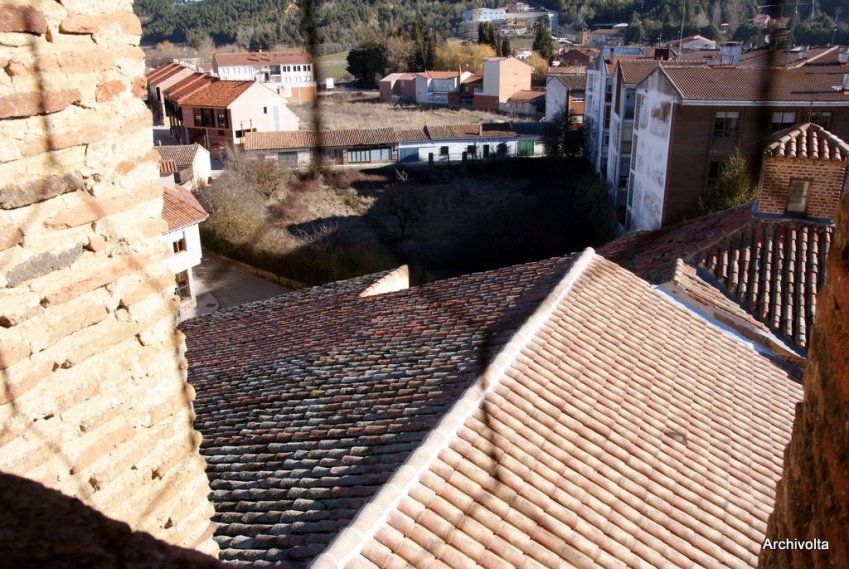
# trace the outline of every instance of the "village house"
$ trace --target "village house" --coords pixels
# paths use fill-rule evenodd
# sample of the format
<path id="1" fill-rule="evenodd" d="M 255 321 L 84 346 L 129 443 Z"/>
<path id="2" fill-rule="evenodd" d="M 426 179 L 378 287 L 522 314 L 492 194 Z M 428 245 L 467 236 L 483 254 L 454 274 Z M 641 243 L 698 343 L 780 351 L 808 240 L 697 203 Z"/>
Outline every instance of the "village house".
<path id="1" fill-rule="evenodd" d="M 241 81 L 257 81 L 267 86 L 285 98 L 288 105 L 299 105 L 311 103 L 315 100 L 317 89 L 312 58 L 310 54 L 301 49 L 290 49 L 285 51 L 234 53 L 214 53 L 212 61 L 212 73 L 223 79 Z"/>
<path id="2" fill-rule="evenodd" d="M 555 57 L 555 61 L 560 63 L 561 66 L 577 66 L 586 68 L 592 65 L 599 54 L 598 48 L 572 48 L 561 48 Z"/>
<path id="3" fill-rule="evenodd" d="M 310 566 L 319 569 L 394 566 L 420 567 L 629 565 L 640 559 L 654 566 L 755 566 L 782 468 L 782 451 L 791 435 L 795 404 L 802 399 L 799 368 L 752 344 L 751 340 L 617 264 L 631 259 L 633 250 L 606 259 L 589 249 L 583 253 L 414 286 L 405 269 L 354 279 L 189 321 L 183 325 L 189 347 L 189 377 L 197 393 L 195 404 L 219 525 L 215 533 L 222 561 Z M 752 413 L 752 402 L 769 402 L 762 412 Z M 676 260 L 652 254 L 663 265 Z"/>
<path id="4" fill-rule="evenodd" d="M 525 116 L 542 116 L 545 110 L 546 98 L 546 91 L 544 87 L 540 87 L 527 90 L 521 90 L 514 93 L 509 97 L 501 109 L 510 114 Z"/>
<path id="5" fill-rule="evenodd" d="M 195 74 L 174 85 L 166 91 L 166 109 L 172 134 L 183 144 L 197 143 L 214 153 L 242 142 L 246 132 L 292 131 L 298 129 L 299 119 L 288 107 L 284 98 L 261 83 L 254 81 L 223 80 L 204 74 Z"/>
<path id="6" fill-rule="evenodd" d="M 184 145 L 164 145 L 158 144 L 153 147 L 159 155 L 162 164 L 166 162 L 173 165 L 174 171 L 171 175 L 174 183 L 179 184 L 191 190 L 197 190 L 210 182 L 212 170 L 209 151 L 205 148 L 198 144 Z"/>
<path id="7" fill-rule="evenodd" d="M 416 100 L 416 73 L 409 72 L 405 73 L 392 73 L 381 79 L 379 83 L 379 93 L 380 101 L 386 103 L 414 103 Z"/>
<path id="8" fill-rule="evenodd" d="M 449 94 L 456 93 L 460 90 L 460 86 L 463 80 L 472 76 L 473 74 L 467 71 L 438 71 L 430 70 L 415 74 L 415 100 L 417 104 L 424 105 L 447 105 Z"/>
<path id="9" fill-rule="evenodd" d="M 585 107 L 585 96 L 586 74 L 549 73 L 546 80 L 545 99 L 545 121 L 551 122 L 557 114 L 564 111 L 568 112 L 572 117 L 572 122 L 582 125 Z"/>
<path id="10" fill-rule="evenodd" d="M 157 120 L 163 120 L 166 115 L 165 108 L 165 99 L 164 90 L 185 78 L 193 74 L 195 70 L 187 66 L 174 62 L 169 62 L 148 72 L 146 75 L 148 96 L 148 102 Z"/>
<path id="11" fill-rule="evenodd" d="M 694 215 L 700 198 L 706 198 L 715 187 L 723 161 L 738 150 L 747 161 L 753 182 L 757 181 L 764 140 L 771 134 L 803 122 L 814 122 L 842 138 L 849 136 L 849 78 L 846 68 L 838 66 L 806 66 L 795 68 L 673 67 L 660 66 L 638 85 L 628 189 L 626 227 L 630 229 L 655 229 Z"/>
<path id="12" fill-rule="evenodd" d="M 483 83 L 480 91 L 475 91 L 473 98 L 473 106 L 477 109 L 492 111 L 506 111 L 508 99 L 519 91 L 531 91 L 531 77 L 534 69 L 513 57 L 492 57 L 484 59 L 483 65 Z"/>
<path id="13" fill-rule="evenodd" d="M 459 89 L 456 93 L 448 93 L 448 106 L 468 108 L 473 108 L 474 95 L 476 91 L 482 89 L 483 85 L 483 77 L 479 75 L 469 75 L 461 81 Z"/>
<path id="14" fill-rule="evenodd" d="M 247 133 L 243 147 L 249 157 L 276 160 L 285 167 L 311 166 L 319 155 L 325 165 L 383 165 L 396 162 L 409 165 L 424 163 L 444 163 L 515 156 L 535 156 L 543 154 L 542 128 L 533 123 L 504 123 L 467 124 L 444 126 L 428 126 L 418 129 L 401 129 L 387 128 L 344 130 Z"/>
<path id="15" fill-rule="evenodd" d="M 167 223 L 167 228 L 163 236 L 173 254 L 168 260 L 167 265 L 176 278 L 176 294 L 180 299 L 180 317 L 196 306 L 196 287 L 192 269 L 201 263 L 202 252 L 199 229 L 199 224 L 208 218 L 208 214 L 188 189 L 177 184 L 164 187 L 162 217 Z"/>
<path id="16" fill-rule="evenodd" d="M 680 53 L 684 53 L 689 51 L 702 50 L 715 50 L 717 47 L 717 42 L 701 35 L 697 34 L 683 38 L 680 40 L 677 39 L 667 43 L 669 47 L 674 48 Z"/>

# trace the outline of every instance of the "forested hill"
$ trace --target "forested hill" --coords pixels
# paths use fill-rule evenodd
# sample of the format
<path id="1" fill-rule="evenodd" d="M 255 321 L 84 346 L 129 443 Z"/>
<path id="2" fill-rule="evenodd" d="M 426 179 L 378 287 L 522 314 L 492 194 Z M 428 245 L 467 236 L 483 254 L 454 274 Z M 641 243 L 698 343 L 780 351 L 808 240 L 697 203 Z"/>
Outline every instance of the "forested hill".
<path id="1" fill-rule="evenodd" d="M 304 24 L 302 20 L 301 2 L 277 0 L 135 0 L 135 10 L 142 19 L 145 43 L 163 40 L 180 41 L 187 40 L 190 33 L 208 33 L 217 44 L 236 43 L 266 49 L 278 44 L 297 45 L 303 43 Z M 329 53 L 347 49 L 360 43 L 369 32 L 379 37 L 409 28 L 418 17 L 423 17 L 428 24 L 444 35 L 454 35 L 463 11 L 482 5 L 493 6 L 499 4 L 496 0 L 320 0 L 312 2 L 314 19 L 322 53 Z"/>
<path id="2" fill-rule="evenodd" d="M 255 49 L 268 49 L 278 44 L 301 45 L 305 26 L 301 4 L 306 0 L 135 0 L 135 10 L 142 17 L 146 43 L 164 40 L 181 41 L 207 34 L 218 44 L 236 43 Z M 654 41 L 660 38 L 669 39 L 678 35 L 681 18 L 681 5 L 685 5 L 685 34 L 698 32 L 715 38 L 719 33 L 719 24 L 727 22 L 726 33 L 746 40 L 749 30 L 747 23 L 757 12 L 757 0 L 604 0 L 536 0 L 528 3 L 559 11 L 561 23 L 578 27 L 590 26 L 595 23 L 628 22 L 633 25 L 628 38 L 637 41 Z M 321 54 L 344 50 L 359 44 L 371 33 L 378 38 L 410 28 L 419 16 L 444 37 L 456 35 L 461 14 L 471 7 L 504 5 L 510 2 L 495 0 L 312 0 L 312 10 Z M 834 29 L 833 15 L 837 6 L 846 6 L 846 0 L 807 0 L 799 3 L 798 41 L 814 44 L 829 43 Z M 849 25 L 840 24 L 835 40 L 839 43 L 849 41 Z M 844 8 L 843 21 L 849 21 L 849 12 Z M 674 34 L 664 28 L 675 28 Z"/>

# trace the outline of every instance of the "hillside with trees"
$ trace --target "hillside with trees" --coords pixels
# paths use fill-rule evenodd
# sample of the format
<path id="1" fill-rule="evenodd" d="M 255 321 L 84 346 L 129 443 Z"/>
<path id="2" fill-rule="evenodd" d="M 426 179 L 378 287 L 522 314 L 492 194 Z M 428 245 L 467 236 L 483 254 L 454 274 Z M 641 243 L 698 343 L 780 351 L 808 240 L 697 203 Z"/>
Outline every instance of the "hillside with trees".
<path id="1" fill-rule="evenodd" d="M 360 44 L 368 34 L 383 38 L 411 32 L 416 21 L 423 19 L 431 33 L 445 37 L 458 36 L 461 14 L 472 7 L 502 5 L 499 0 L 333 0 L 311 1 L 301 0 L 136 0 L 135 8 L 143 23 L 145 44 L 166 40 L 181 42 L 209 36 L 217 45 L 234 44 L 246 49 L 269 49 L 277 45 L 304 45 L 309 30 L 314 30 L 319 54 L 343 51 Z M 651 42 L 676 38 L 681 31 L 681 0 L 538 0 L 533 3 L 559 12 L 561 24 L 576 29 L 604 23 L 629 22 L 627 40 Z M 699 33 L 713 38 L 749 40 L 759 34 L 749 22 L 758 12 L 756 0 L 688 0 L 685 4 L 684 35 Z M 849 43 L 849 12 L 845 11 L 837 27 L 833 18 L 836 7 L 845 6 L 846 0 L 816 0 L 799 4 L 795 37 L 798 43 L 823 45 L 832 42 Z M 495 52 L 503 51 L 504 45 L 495 46 L 495 38 L 489 38 Z"/>

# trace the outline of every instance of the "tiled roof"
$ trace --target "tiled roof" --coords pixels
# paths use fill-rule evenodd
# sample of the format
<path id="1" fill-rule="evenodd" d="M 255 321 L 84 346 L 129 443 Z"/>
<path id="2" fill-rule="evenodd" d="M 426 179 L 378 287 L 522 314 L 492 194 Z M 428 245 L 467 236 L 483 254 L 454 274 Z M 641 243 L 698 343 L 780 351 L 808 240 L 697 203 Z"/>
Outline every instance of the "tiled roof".
<path id="1" fill-rule="evenodd" d="M 213 56 L 213 65 L 218 66 L 262 66 L 270 64 L 308 64 L 312 62 L 312 56 L 303 50 L 296 49 L 282 51 L 270 52 L 215 53 Z"/>
<path id="2" fill-rule="evenodd" d="M 583 91 L 586 87 L 586 75 L 570 75 L 555 75 L 552 79 L 558 81 L 572 91 Z"/>
<path id="3" fill-rule="evenodd" d="M 155 86 L 159 84 L 163 81 L 183 71 L 189 69 L 184 66 L 173 62 L 169 62 L 147 73 L 146 76 L 148 83 Z"/>
<path id="4" fill-rule="evenodd" d="M 154 147 L 162 160 L 170 160 L 181 166 L 192 164 L 198 151 L 201 147 L 197 144 L 189 145 L 158 145 Z"/>
<path id="5" fill-rule="evenodd" d="M 165 95 L 174 101 L 180 103 L 185 98 L 216 80 L 213 77 L 205 73 L 196 72 L 179 81 L 165 90 Z"/>
<path id="6" fill-rule="evenodd" d="M 545 98 L 545 90 L 533 89 L 531 90 L 521 90 L 514 93 L 508 98 L 508 101 L 518 102 L 525 101 L 531 101 Z"/>
<path id="7" fill-rule="evenodd" d="M 755 220 L 718 243 L 693 255 L 692 260 L 697 266 L 708 271 L 741 306 L 779 336 L 802 349 L 807 349 L 815 315 L 817 293 L 824 282 L 825 262 L 833 232 L 833 226 L 787 220 L 780 221 Z"/>
<path id="8" fill-rule="evenodd" d="M 248 89 L 254 85 L 255 81 L 236 81 L 224 80 L 215 78 L 207 83 L 201 88 L 183 98 L 179 99 L 179 103 L 186 106 L 216 108 L 225 108 L 232 103 Z"/>
<path id="9" fill-rule="evenodd" d="M 819 125 L 809 123 L 805 123 L 784 130 L 774 135 L 773 140 L 765 149 L 765 153 L 775 156 L 799 158 L 805 158 L 840 161 L 849 161 L 849 144 Z"/>
<path id="10" fill-rule="evenodd" d="M 228 309 L 182 323 L 189 351 L 189 380 L 198 394 L 194 403 L 197 429 L 203 433 L 201 452 L 207 461 L 222 561 L 285 562 L 299 567 L 323 550 L 419 444 L 430 429 L 485 368 L 511 334 L 569 268 L 571 259 L 553 259 L 441 281 L 388 294 L 364 297 L 359 296 L 377 277 L 361 278 Z"/>
<path id="11" fill-rule="evenodd" d="M 680 258 L 687 258 L 701 250 L 711 246 L 728 236 L 734 234 L 752 221 L 751 206 L 747 205 L 725 211 L 712 214 L 657 230 L 633 232 L 614 240 L 599 248 L 598 253 L 608 259 L 613 261 L 652 283 L 664 282 L 672 276 L 676 260 Z"/>
<path id="12" fill-rule="evenodd" d="M 428 71 L 421 72 L 416 75 L 427 77 L 433 79 L 446 79 L 455 78 L 459 76 L 461 72 L 455 71 L 449 71 L 427 70 Z"/>
<path id="13" fill-rule="evenodd" d="M 665 74 L 684 100 L 711 101 L 785 101 L 789 102 L 834 101 L 849 103 L 849 95 L 834 88 L 841 84 L 844 71 L 841 67 L 803 67 L 795 69 L 760 68 L 742 67 L 671 67 L 661 66 L 661 72 Z"/>
<path id="14" fill-rule="evenodd" d="M 163 207 L 162 216 L 168 224 L 168 232 L 173 231 L 197 224 L 205 220 L 209 216 L 190 191 L 176 184 L 174 187 L 165 187 L 163 194 Z"/>
<path id="15" fill-rule="evenodd" d="M 246 150 L 283 149 L 329 147 L 343 147 L 392 144 L 397 143 L 397 136 L 393 128 L 380 128 L 378 129 L 359 129 L 316 131 L 247 132 L 244 145 Z"/>
<path id="16" fill-rule="evenodd" d="M 562 65 L 560 66 L 549 66 L 547 70 L 547 75 L 559 75 L 563 74 L 568 75 L 586 75 L 586 66 L 568 66 Z"/>
<path id="17" fill-rule="evenodd" d="M 796 51 L 778 51 L 765 48 L 753 50 L 742 54 L 740 60 L 740 65 L 744 67 L 780 67 L 793 68 L 812 65 L 834 65 L 838 63 L 837 58 L 840 46 L 832 46 L 828 47 L 815 47 L 808 49 L 806 53 L 800 50 Z"/>
<path id="18" fill-rule="evenodd" d="M 806 350 L 816 311 L 815 297 L 824 280 L 825 262 L 833 231 L 831 226 L 798 220 L 764 220 L 752 218 L 750 206 L 744 206 L 659 230 L 629 234 L 607 244 L 599 249 L 600 254 L 654 283 L 663 283 L 674 280 L 677 259 L 682 259 L 697 268 L 702 276 L 710 278 L 710 283 L 778 337 L 802 351 Z"/>
<path id="19" fill-rule="evenodd" d="M 385 145 L 391 145 L 401 142 L 433 141 L 475 138 L 511 138 L 516 136 L 511 123 L 499 123 L 468 124 L 439 126 L 426 126 L 422 129 L 396 129 L 392 128 L 315 131 L 259 132 L 246 132 L 244 146 L 246 150 L 299 149 L 323 147 L 343 147 Z"/>
<path id="20" fill-rule="evenodd" d="M 170 159 L 160 159 L 159 164 L 159 168 L 160 176 L 176 173 L 179 170 L 175 161 Z"/>
<path id="21" fill-rule="evenodd" d="M 691 312 L 625 270 L 601 258 L 584 254 L 490 366 L 360 515 L 316 563 L 313 568 L 437 567 L 443 569 L 483 567 L 755 567 L 773 504 L 775 483 L 781 477 L 783 450 L 791 435 L 795 404 L 803 398 L 798 369 L 784 366 Z"/>

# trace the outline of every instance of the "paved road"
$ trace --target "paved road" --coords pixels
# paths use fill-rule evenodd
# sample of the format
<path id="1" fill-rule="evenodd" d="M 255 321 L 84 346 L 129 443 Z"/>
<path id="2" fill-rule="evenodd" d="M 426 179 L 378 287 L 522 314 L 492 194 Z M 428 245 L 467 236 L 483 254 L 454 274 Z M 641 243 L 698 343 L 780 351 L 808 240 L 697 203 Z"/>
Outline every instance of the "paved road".
<path id="1" fill-rule="evenodd" d="M 243 269 L 205 250 L 201 264 L 193 269 L 197 293 L 197 304 L 196 315 L 206 314 L 222 308 L 226 308 L 279 295 L 291 291 L 286 288 L 275 283 L 256 277 Z"/>

